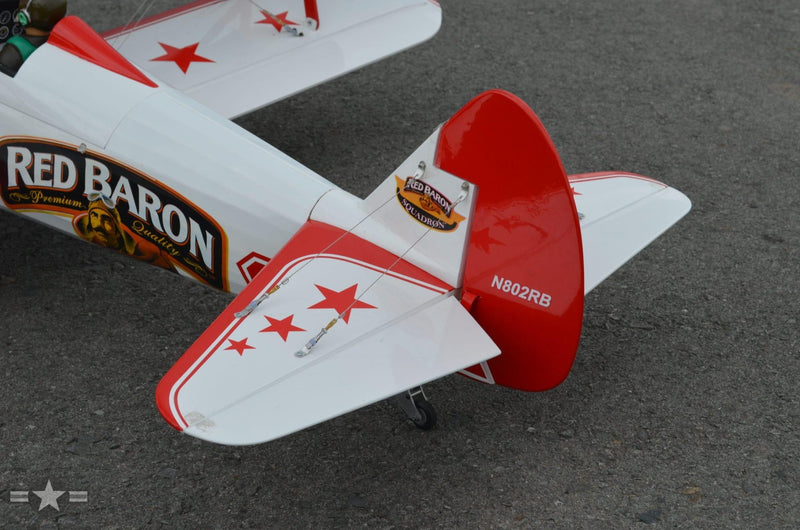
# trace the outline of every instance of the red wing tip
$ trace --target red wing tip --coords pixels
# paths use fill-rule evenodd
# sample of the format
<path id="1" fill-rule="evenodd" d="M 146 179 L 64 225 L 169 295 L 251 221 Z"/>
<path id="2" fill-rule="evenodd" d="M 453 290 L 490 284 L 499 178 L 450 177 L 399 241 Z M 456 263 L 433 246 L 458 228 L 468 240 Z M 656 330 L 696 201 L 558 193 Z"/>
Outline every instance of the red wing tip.
<path id="1" fill-rule="evenodd" d="M 179 425 L 177 420 L 172 413 L 169 401 L 171 386 L 170 382 L 166 382 L 166 375 L 158 384 L 155 394 L 155 401 L 159 412 L 166 422 L 178 431 L 183 431 L 183 428 Z"/>

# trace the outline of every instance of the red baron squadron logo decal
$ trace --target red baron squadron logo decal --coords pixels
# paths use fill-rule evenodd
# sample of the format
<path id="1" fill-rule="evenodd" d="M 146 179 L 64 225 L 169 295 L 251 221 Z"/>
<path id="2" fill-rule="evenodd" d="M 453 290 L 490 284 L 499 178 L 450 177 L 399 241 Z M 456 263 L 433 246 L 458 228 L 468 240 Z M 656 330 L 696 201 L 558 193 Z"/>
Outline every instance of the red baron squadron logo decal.
<path id="1" fill-rule="evenodd" d="M 0 141 L 0 195 L 7 207 L 14 210 L 45 213 L 70 217 L 75 234 L 86 240 L 173 271 L 179 267 L 200 281 L 219 289 L 227 290 L 227 244 L 225 232 L 210 216 L 178 193 L 132 167 L 99 154 L 86 151 L 81 153 L 74 146 L 29 138 L 11 138 Z"/>
<path id="2" fill-rule="evenodd" d="M 396 194 L 399 202 L 408 214 L 421 223 L 431 229 L 443 232 L 454 231 L 465 217 L 453 211 L 453 203 L 436 189 L 420 180 L 409 177 L 404 181 L 396 175 Z"/>

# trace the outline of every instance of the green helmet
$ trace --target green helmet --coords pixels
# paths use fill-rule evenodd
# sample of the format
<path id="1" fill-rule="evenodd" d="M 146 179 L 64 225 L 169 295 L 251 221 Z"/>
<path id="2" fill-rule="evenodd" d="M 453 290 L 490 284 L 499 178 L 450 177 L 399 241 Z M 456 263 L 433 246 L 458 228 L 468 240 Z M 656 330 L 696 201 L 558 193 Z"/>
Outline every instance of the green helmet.
<path id="1" fill-rule="evenodd" d="M 65 16 L 67 8 L 67 0 L 20 0 L 19 8 L 16 15 L 17 21 L 23 26 L 29 26 L 44 31 L 49 31 Z"/>

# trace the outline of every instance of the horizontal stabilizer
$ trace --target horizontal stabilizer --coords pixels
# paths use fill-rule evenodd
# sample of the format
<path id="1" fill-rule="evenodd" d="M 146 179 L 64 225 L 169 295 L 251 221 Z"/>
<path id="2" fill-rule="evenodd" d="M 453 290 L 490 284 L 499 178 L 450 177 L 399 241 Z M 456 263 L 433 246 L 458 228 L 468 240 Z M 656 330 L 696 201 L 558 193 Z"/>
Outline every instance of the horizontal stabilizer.
<path id="1" fill-rule="evenodd" d="M 680 192 L 656 180 L 630 173 L 605 172 L 569 176 L 577 209 L 581 220 L 580 224 L 583 247 L 584 267 L 584 288 L 587 293 L 649 244 L 686 214 L 691 208 L 691 201 Z"/>
<path id="2" fill-rule="evenodd" d="M 175 428 L 208 441 L 233 445 L 250 444 L 268 441 L 386 398 L 496 356 L 499 350 L 453 295 L 453 288 L 396 256 L 356 236 L 326 224 L 310 221 L 255 278 L 174 366 L 159 384 L 156 400 L 162 414 Z M 270 294 L 257 306 L 251 302 Z"/>
<path id="3" fill-rule="evenodd" d="M 437 3 L 429 0 L 254 0 L 201 0 L 150 18 L 132 27 L 123 27 L 103 35 L 123 56 L 152 75 L 221 114 L 230 118 L 241 115 L 396 53 L 430 38 L 438 31 L 441 21 L 441 10 Z"/>

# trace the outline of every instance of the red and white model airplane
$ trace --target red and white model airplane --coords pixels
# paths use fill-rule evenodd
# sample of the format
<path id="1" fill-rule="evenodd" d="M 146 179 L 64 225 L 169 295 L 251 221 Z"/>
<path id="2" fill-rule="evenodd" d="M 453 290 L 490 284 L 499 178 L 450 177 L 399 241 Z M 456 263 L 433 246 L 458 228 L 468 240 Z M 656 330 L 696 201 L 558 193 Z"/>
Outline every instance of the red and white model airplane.
<path id="1" fill-rule="evenodd" d="M 164 418 L 177 430 L 221 444 L 252 444 L 271 440 L 393 395 L 419 427 L 431 427 L 436 418 L 419 385 L 455 372 L 480 381 L 530 391 L 551 389 L 567 377 L 579 343 L 585 294 L 685 214 L 691 205 L 683 194 L 653 179 L 626 173 L 601 173 L 567 176 L 549 136 L 532 110 L 516 97 L 500 90 L 482 93 L 432 133 L 373 193 L 363 200 L 344 191 L 231 122 L 232 118 L 430 38 L 440 26 L 440 6 L 431 0 L 200 0 L 101 37 L 74 15 L 63 19 L 14 76 L 0 75 L 0 193 L 3 207 L 65 232 L 149 262 L 211 286 L 240 294 L 163 377 L 155 399 Z"/>

